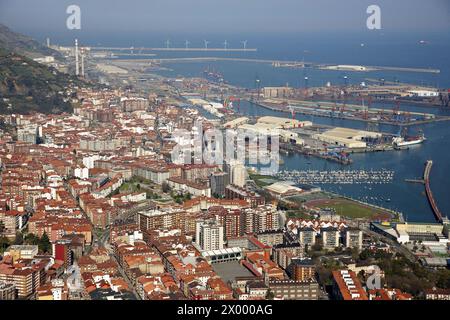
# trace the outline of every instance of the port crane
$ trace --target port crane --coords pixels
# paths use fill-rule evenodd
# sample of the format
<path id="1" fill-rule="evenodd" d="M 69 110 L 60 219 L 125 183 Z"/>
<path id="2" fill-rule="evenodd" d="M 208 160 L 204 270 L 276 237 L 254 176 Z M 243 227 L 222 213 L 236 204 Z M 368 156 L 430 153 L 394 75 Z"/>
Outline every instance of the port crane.
<path id="1" fill-rule="evenodd" d="M 397 122 L 400 122 L 400 102 L 398 101 L 396 101 L 393 110 L 392 118 Z"/>
<path id="2" fill-rule="evenodd" d="M 294 120 L 296 115 L 295 108 L 294 110 L 293 106 L 289 105 L 289 109 L 291 114 L 292 119 Z"/>

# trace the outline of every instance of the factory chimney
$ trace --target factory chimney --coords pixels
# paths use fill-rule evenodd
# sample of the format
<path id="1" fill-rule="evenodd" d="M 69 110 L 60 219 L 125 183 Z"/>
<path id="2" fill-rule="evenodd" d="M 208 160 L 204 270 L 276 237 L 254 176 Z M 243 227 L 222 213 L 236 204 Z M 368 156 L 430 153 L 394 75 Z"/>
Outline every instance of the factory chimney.
<path id="1" fill-rule="evenodd" d="M 81 75 L 84 79 L 85 74 L 84 59 L 84 51 L 85 50 L 81 49 Z"/>
<path id="2" fill-rule="evenodd" d="M 78 45 L 78 41 L 79 40 L 75 39 L 75 73 L 77 77 L 79 74 L 79 56 Z"/>

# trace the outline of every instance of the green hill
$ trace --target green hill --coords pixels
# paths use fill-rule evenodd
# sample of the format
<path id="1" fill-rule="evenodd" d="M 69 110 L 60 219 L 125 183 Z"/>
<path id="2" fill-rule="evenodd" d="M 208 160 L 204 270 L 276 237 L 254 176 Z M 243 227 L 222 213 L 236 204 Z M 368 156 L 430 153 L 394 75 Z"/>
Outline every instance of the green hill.
<path id="1" fill-rule="evenodd" d="M 34 111 L 45 113 L 52 113 L 69 112 L 73 109 L 69 100 L 75 87 L 85 85 L 85 83 L 72 76 L 59 72 L 55 69 L 38 63 L 26 57 L 10 51 L 0 48 L 0 113 L 29 113 Z"/>

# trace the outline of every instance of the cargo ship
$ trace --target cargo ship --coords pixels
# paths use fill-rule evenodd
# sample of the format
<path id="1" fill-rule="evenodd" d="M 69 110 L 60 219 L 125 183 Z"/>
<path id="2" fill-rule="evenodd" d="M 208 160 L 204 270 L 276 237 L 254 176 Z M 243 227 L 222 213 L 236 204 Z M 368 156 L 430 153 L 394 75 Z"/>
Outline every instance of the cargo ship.
<path id="1" fill-rule="evenodd" d="M 393 144 L 395 148 L 401 148 L 408 147 L 412 145 L 415 145 L 423 143 L 426 139 L 424 135 L 423 134 L 418 136 L 413 136 L 397 137 L 393 138 Z"/>

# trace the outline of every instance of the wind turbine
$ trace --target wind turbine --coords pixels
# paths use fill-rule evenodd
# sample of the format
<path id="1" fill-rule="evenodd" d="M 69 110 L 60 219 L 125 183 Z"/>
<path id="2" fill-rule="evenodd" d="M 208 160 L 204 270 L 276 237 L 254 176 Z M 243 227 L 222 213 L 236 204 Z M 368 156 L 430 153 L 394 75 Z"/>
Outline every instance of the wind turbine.
<path id="1" fill-rule="evenodd" d="M 227 50 L 228 46 L 228 44 L 227 40 L 225 40 L 224 45 L 224 49 Z"/>
<path id="2" fill-rule="evenodd" d="M 248 41 L 246 40 L 240 42 L 244 45 L 243 46 L 244 50 L 246 50 L 247 44 Z"/>
<path id="3" fill-rule="evenodd" d="M 169 49 L 170 45 L 170 41 L 168 38 L 166 41 L 166 48 Z"/>
<path id="4" fill-rule="evenodd" d="M 190 42 L 187 40 L 185 42 L 185 48 L 188 49 L 189 47 Z"/>
<path id="5" fill-rule="evenodd" d="M 206 49 L 208 49 L 208 45 L 210 42 L 206 40 L 204 40 L 205 48 Z"/>

